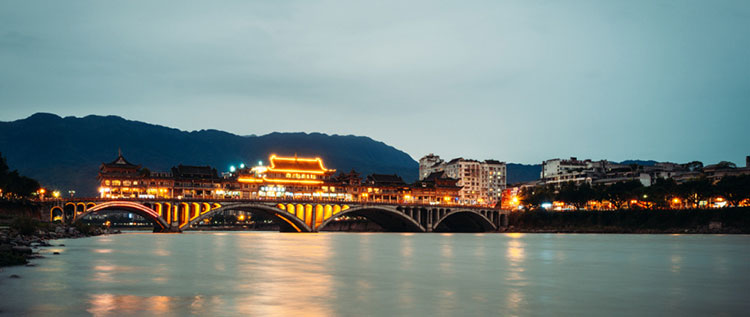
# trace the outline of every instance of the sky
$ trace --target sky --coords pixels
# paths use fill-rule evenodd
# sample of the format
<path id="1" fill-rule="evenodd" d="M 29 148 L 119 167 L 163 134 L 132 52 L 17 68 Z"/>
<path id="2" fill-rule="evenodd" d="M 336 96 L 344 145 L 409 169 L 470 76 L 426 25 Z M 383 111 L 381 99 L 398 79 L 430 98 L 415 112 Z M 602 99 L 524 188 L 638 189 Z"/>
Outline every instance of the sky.
<path id="1" fill-rule="evenodd" d="M 750 145 L 750 1 L 635 0 L 473 1 L 309 1 L 0 1 L 0 121 L 13 121 L 41 111 L 66 116 L 111 115 L 188 130 L 218 129 L 241 135 L 261 135 L 276 131 L 364 135 L 397 147 L 417 159 L 426 154 L 540 164 L 544 159 L 571 157 L 614 160 L 639 159 L 680 162 L 699 160 L 709 164 L 728 159 L 742 166 Z"/>

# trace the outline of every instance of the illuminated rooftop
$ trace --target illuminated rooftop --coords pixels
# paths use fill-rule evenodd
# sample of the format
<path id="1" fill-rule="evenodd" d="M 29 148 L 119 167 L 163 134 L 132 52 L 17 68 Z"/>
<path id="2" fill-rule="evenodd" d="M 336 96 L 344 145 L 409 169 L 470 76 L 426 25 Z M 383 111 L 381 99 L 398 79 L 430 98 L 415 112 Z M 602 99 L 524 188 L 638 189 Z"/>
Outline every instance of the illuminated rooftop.
<path id="1" fill-rule="evenodd" d="M 335 172 L 335 170 L 326 169 L 323 164 L 322 159 L 318 157 L 314 158 L 283 157 L 282 157 L 274 154 L 269 157 L 270 165 L 268 168 L 268 172 L 279 172 L 302 173 L 324 174 L 328 172 Z"/>

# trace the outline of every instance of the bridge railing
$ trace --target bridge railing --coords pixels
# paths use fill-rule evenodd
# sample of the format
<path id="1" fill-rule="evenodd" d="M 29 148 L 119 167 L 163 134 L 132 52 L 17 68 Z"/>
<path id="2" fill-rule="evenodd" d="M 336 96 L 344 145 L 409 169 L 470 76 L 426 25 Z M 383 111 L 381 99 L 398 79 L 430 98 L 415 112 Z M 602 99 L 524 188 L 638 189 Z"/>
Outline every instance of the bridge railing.
<path id="1" fill-rule="evenodd" d="M 245 202 L 254 203 L 326 203 L 367 205 L 378 206 L 390 206 L 397 205 L 401 206 L 455 208 L 455 207 L 474 209 L 500 209 L 493 205 L 485 204 L 438 203 L 426 203 L 403 200 L 380 201 L 376 200 L 356 200 L 334 199 L 324 199 L 318 198 L 314 199 L 298 198 L 289 199 L 277 198 L 216 198 L 212 197 L 198 198 L 123 198 L 78 197 L 72 198 L 45 199 L 46 202 L 55 201 L 63 203 L 72 202 L 76 203 L 81 202 L 97 202 L 120 201 L 147 202 L 161 202 L 168 201 L 191 202 L 207 202 L 207 201 L 219 203 Z"/>

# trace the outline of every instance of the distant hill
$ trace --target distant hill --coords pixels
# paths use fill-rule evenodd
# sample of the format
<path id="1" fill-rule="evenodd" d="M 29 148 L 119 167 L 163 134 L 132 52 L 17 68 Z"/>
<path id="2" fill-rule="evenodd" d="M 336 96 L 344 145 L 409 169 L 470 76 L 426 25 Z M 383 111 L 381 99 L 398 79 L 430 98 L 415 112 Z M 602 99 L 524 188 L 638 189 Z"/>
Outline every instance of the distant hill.
<path id="1" fill-rule="evenodd" d="M 531 165 L 512 163 L 507 163 L 507 176 L 506 180 L 508 185 L 537 180 L 540 178 L 541 170 L 541 164 L 529 164 Z"/>
<path id="2" fill-rule="evenodd" d="M 659 163 L 657 161 L 649 160 L 626 160 L 621 162 L 618 164 L 628 165 L 637 164 L 635 165 L 646 166 L 653 166 L 657 163 Z"/>
<path id="3" fill-rule="evenodd" d="M 10 122 L 0 122 L 0 152 L 7 157 L 8 164 L 16 168 L 22 173 L 38 180 L 44 185 L 64 191 L 74 189 L 79 196 L 96 194 L 96 177 L 100 163 L 115 160 L 119 147 L 127 159 L 135 164 L 140 164 L 152 171 L 166 171 L 171 167 L 179 164 L 194 165 L 211 165 L 221 171 L 226 171 L 230 165 L 267 163 L 269 154 L 309 156 L 320 156 L 327 167 L 347 172 L 354 168 L 363 175 L 374 173 L 400 174 L 406 181 L 414 181 L 418 173 L 418 163 L 406 153 L 386 144 L 367 137 L 332 135 L 317 133 L 275 133 L 259 136 L 241 136 L 217 130 L 205 130 L 189 132 L 157 125 L 128 120 L 115 116 L 60 117 L 54 114 L 38 113 L 27 118 Z"/>

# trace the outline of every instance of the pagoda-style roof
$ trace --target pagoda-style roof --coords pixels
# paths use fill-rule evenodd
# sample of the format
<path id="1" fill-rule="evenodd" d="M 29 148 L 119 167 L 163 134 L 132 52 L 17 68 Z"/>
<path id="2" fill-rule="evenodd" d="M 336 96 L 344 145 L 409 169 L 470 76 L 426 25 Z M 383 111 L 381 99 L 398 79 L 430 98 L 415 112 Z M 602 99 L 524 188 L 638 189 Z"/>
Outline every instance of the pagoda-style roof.
<path id="1" fill-rule="evenodd" d="M 135 169 L 139 169 L 141 165 L 136 165 L 131 163 L 124 158 L 121 151 L 120 151 L 117 158 L 113 161 L 109 163 L 103 163 L 102 165 L 105 167 L 113 168 L 112 167 L 116 168 Z"/>
<path id="2" fill-rule="evenodd" d="M 288 157 L 283 157 L 272 155 L 269 157 L 270 165 L 267 171 L 272 172 L 306 173 L 321 174 L 335 172 L 335 170 L 330 170 L 325 168 L 321 158 L 308 158 Z"/>

